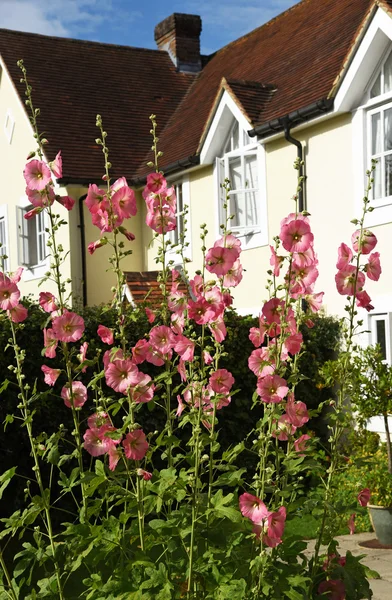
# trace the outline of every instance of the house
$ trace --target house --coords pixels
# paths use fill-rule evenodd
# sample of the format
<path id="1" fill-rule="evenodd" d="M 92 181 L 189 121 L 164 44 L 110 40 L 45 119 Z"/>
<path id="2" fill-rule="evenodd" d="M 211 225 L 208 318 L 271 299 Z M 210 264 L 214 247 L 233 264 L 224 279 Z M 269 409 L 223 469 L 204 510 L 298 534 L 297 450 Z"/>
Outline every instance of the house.
<path id="1" fill-rule="evenodd" d="M 63 228 L 61 244 L 70 252 L 64 268 L 74 295 L 89 304 L 109 301 L 112 278 L 106 270 L 107 247 L 89 257 L 86 246 L 98 237 L 83 202 L 89 183 L 100 183 L 103 172 L 102 150 L 96 143 L 95 115 L 102 114 L 114 176 L 125 176 L 137 192 L 138 213 L 128 225 L 137 238 L 132 243 L 133 254 L 125 260 L 130 296 L 139 272 L 143 281 L 156 269 L 154 244 L 145 222 L 145 209 L 141 194 L 151 156 L 150 113 L 157 115 L 162 157 L 160 166 L 175 187 L 179 199 L 178 226 L 183 227 L 183 205 L 189 205 L 187 240 L 191 271 L 201 267 L 199 223 L 207 223 L 207 246 L 218 237 L 222 213 L 221 181 L 227 176 L 231 181 L 230 210 L 235 216 L 231 229 L 242 239 L 243 284 L 234 290 L 234 303 L 241 313 L 257 313 L 265 294 L 265 274 L 269 266 L 269 242 L 278 232 L 281 218 L 292 211 L 298 176 L 292 166 L 297 156 L 303 157 L 306 178 L 301 201 L 311 215 L 320 267 L 318 290 L 325 290 L 325 308 L 331 314 L 342 314 L 345 298 L 336 293 L 334 281 L 337 246 L 351 237 L 351 220 L 359 214 L 365 183 L 365 171 L 374 157 L 378 159 L 372 202 L 374 209 L 366 223 L 377 234 L 384 272 L 379 283 L 367 286 L 375 308 L 365 317 L 371 333 L 368 340 L 382 344 L 387 361 L 392 361 L 392 263 L 389 259 L 392 234 L 392 0 L 303 0 L 281 15 L 209 56 L 200 55 L 201 19 L 195 15 L 173 14 L 155 27 L 156 50 L 144 49 L 0 30 L 0 171 L 3 183 L 0 201 L 0 238 L 7 251 L 9 269 L 25 264 L 22 292 L 37 295 L 39 278 L 47 271 L 44 217 L 26 222 L 22 218 L 27 206 L 22 170 L 34 142 L 27 114 L 17 60 L 23 58 L 33 90 L 34 104 L 41 109 L 39 124 L 48 139 L 47 157 L 52 160 L 60 148 L 63 155 L 63 177 L 57 181 L 58 193 L 71 196 L 77 201 L 74 210 L 63 215 L 69 227 Z"/>

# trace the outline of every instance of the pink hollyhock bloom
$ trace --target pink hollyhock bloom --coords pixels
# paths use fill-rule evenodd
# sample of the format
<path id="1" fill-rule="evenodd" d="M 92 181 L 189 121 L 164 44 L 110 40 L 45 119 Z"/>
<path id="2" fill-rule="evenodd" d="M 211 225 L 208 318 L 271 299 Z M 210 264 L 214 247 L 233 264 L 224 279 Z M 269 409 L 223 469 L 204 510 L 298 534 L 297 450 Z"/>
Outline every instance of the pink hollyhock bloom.
<path id="1" fill-rule="evenodd" d="M 36 208 L 42 208 L 47 207 L 52 205 L 55 199 L 55 194 L 53 188 L 50 186 L 46 186 L 43 190 L 32 190 L 27 186 L 25 191 L 31 204 Z"/>
<path id="2" fill-rule="evenodd" d="M 307 222 L 302 219 L 294 219 L 287 224 L 283 225 L 279 235 L 283 246 L 288 252 L 304 252 L 310 247 L 313 242 L 314 237 Z"/>
<path id="3" fill-rule="evenodd" d="M 138 476 L 143 478 L 143 480 L 147 481 L 151 480 L 153 474 L 143 469 L 138 468 L 137 473 Z"/>
<path id="4" fill-rule="evenodd" d="M 318 262 L 317 257 L 312 246 L 310 246 L 306 251 L 300 252 L 295 253 L 294 257 L 294 263 L 299 269 L 312 266 L 314 267 L 317 266 Z"/>
<path id="5" fill-rule="evenodd" d="M 142 372 L 138 372 L 135 377 L 137 383 L 135 383 L 133 387 L 130 388 L 131 396 L 135 403 L 146 403 L 152 400 L 154 395 L 155 387 L 152 383 L 152 380 L 150 376 Z"/>
<path id="6" fill-rule="evenodd" d="M 262 314 L 265 318 L 266 322 L 271 325 L 272 323 L 280 324 L 281 320 L 281 315 L 284 309 L 284 302 L 277 298 L 272 298 L 263 305 L 262 310 Z"/>
<path id="7" fill-rule="evenodd" d="M 252 327 L 250 330 L 249 337 L 250 340 L 256 348 L 260 347 L 264 340 L 268 327 L 264 319 L 260 318 L 259 318 L 259 322 L 260 324 L 259 328 Z"/>
<path id="8" fill-rule="evenodd" d="M 96 184 L 90 184 L 85 202 L 90 212 L 90 213 L 94 213 L 101 209 L 106 211 L 109 207 L 109 203 L 106 196 L 106 190 L 98 188 Z"/>
<path id="9" fill-rule="evenodd" d="M 368 254 L 373 250 L 377 243 L 377 239 L 375 235 L 370 231 L 365 229 L 362 234 L 361 246 L 359 249 L 360 230 L 355 231 L 352 235 L 351 239 L 353 248 L 355 252 L 361 251 L 360 252 L 365 255 Z"/>
<path id="10" fill-rule="evenodd" d="M 122 450 L 112 443 L 109 447 L 108 451 L 109 461 L 109 470 L 114 471 L 122 455 Z"/>
<path id="11" fill-rule="evenodd" d="M 257 384 L 257 391 L 260 397 L 263 402 L 280 403 L 287 394 L 289 390 L 287 386 L 287 382 L 282 378 L 276 375 L 267 375 L 267 376 L 259 380 Z"/>
<path id="12" fill-rule="evenodd" d="M 183 382 L 187 381 L 187 376 L 185 363 L 183 359 L 180 359 L 179 363 L 177 367 L 177 370 L 181 378 L 182 383 Z"/>
<path id="13" fill-rule="evenodd" d="M 281 229 L 286 225 L 287 225 L 291 222 L 297 220 L 301 220 L 307 223 L 309 223 L 309 219 L 305 216 L 300 213 L 288 213 L 290 214 L 286 217 L 282 219 L 280 225 Z"/>
<path id="14" fill-rule="evenodd" d="M 342 243 L 339 248 L 338 251 L 338 260 L 336 264 L 336 268 L 339 270 L 345 269 L 350 263 L 353 257 L 353 253 L 351 249 L 344 243 Z"/>
<path id="15" fill-rule="evenodd" d="M 101 247 L 105 245 L 106 245 L 106 239 L 105 241 L 100 239 L 94 242 L 89 243 L 87 249 L 90 255 L 93 255 L 96 250 Z"/>
<path id="16" fill-rule="evenodd" d="M 56 195 L 56 200 L 70 212 L 73 208 L 75 204 L 75 199 L 69 196 L 64 196 Z"/>
<path id="17" fill-rule="evenodd" d="M 150 344 L 157 350 L 163 354 L 168 354 L 173 347 L 175 343 L 175 339 L 173 333 L 169 327 L 163 325 L 161 326 L 157 326 L 151 329 L 150 334 Z"/>
<path id="18" fill-rule="evenodd" d="M 89 416 L 87 421 L 88 423 L 88 427 L 93 430 L 100 430 L 100 428 L 106 425 L 111 425 L 111 422 L 106 412 L 100 411 Z"/>
<path id="19" fill-rule="evenodd" d="M 205 350 L 203 352 L 203 359 L 205 364 L 207 365 L 212 364 L 213 360 L 213 359 L 209 352 Z"/>
<path id="20" fill-rule="evenodd" d="M 121 440 L 114 440 L 104 434 L 115 431 L 115 428 L 109 425 L 104 425 L 100 427 L 92 429 L 87 429 L 83 437 L 85 450 L 91 455 L 95 457 L 103 455 L 110 451 L 111 448 L 115 448 L 120 441 Z"/>
<path id="21" fill-rule="evenodd" d="M 185 295 L 181 292 L 176 289 L 172 290 L 168 297 L 168 306 L 170 311 L 177 314 L 182 314 L 186 309 L 187 303 L 187 299 Z"/>
<path id="22" fill-rule="evenodd" d="M 51 174 L 50 170 L 47 165 L 43 162 L 39 160 L 32 160 L 27 163 L 23 172 L 26 183 L 29 188 L 33 190 L 43 190 L 46 186 L 51 180 Z"/>
<path id="23" fill-rule="evenodd" d="M 107 232 L 113 232 L 113 226 L 109 219 L 109 213 L 105 210 L 100 208 L 91 214 L 92 223 L 101 230 L 101 235 Z"/>
<path id="24" fill-rule="evenodd" d="M 308 319 L 305 323 L 309 329 L 313 328 L 314 326 L 314 322 L 310 319 Z"/>
<path id="25" fill-rule="evenodd" d="M 86 356 L 88 347 L 88 343 L 86 342 L 84 342 L 80 347 L 80 352 L 78 356 L 79 362 L 82 363 L 86 360 Z M 82 370 L 81 372 L 83 373 L 86 372 L 87 368 L 86 365 Z"/>
<path id="26" fill-rule="evenodd" d="M 13 283 L 18 284 L 21 279 L 24 269 L 23 267 L 18 267 L 18 268 L 15 272 L 11 274 L 9 278 Z"/>
<path id="27" fill-rule="evenodd" d="M 113 195 L 111 200 L 113 212 L 119 217 L 121 221 L 129 218 L 136 215 L 137 212 L 136 199 L 134 191 L 126 185 L 118 189 Z"/>
<path id="28" fill-rule="evenodd" d="M 124 448 L 125 454 L 128 459 L 137 460 L 142 460 L 145 456 L 149 447 L 146 437 L 142 429 L 137 429 L 127 434 L 122 442 Z"/>
<path id="29" fill-rule="evenodd" d="M 369 279 L 374 281 L 378 281 L 380 277 L 382 271 L 380 261 L 380 254 L 377 252 L 370 254 L 369 258 L 368 263 L 365 267 L 365 271 Z"/>
<path id="30" fill-rule="evenodd" d="M 161 352 L 155 348 L 150 344 L 149 344 L 147 349 L 146 360 L 152 364 L 156 366 L 162 366 L 165 364 L 165 360 L 171 358 L 172 354 L 172 350 L 167 354 L 166 355 Z"/>
<path id="31" fill-rule="evenodd" d="M 53 294 L 49 292 L 40 292 L 39 297 L 39 303 L 41 307 L 45 311 L 49 313 L 53 312 L 59 309 L 56 303 L 56 300 Z"/>
<path id="32" fill-rule="evenodd" d="M 296 402 L 294 400 L 294 395 L 290 394 L 286 407 L 286 412 L 290 419 L 291 423 L 297 427 L 301 427 L 309 421 L 309 416 L 306 404 L 300 401 Z"/>
<path id="33" fill-rule="evenodd" d="M 315 313 L 319 311 L 322 305 L 323 300 L 324 292 L 319 292 L 319 293 L 311 295 L 307 295 L 305 299 L 310 309 L 313 313 Z"/>
<path id="34" fill-rule="evenodd" d="M 42 208 L 39 208 L 35 207 L 35 208 L 25 213 L 24 214 L 24 219 L 29 220 L 33 219 L 34 217 L 42 212 Z"/>
<path id="35" fill-rule="evenodd" d="M 286 516 L 286 507 L 282 506 L 275 512 L 269 513 L 268 518 L 267 516 L 268 522 L 268 529 L 267 534 L 270 538 L 274 538 L 281 539 L 284 531 Z"/>
<path id="36" fill-rule="evenodd" d="M 268 375 L 272 375 L 275 369 L 274 365 L 272 365 L 269 359 L 269 354 L 267 348 L 262 348 L 253 351 L 249 357 L 248 362 L 249 369 L 259 378 L 264 377 Z"/>
<path id="37" fill-rule="evenodd" d="M 51 169 L 55 177 L 58 179 L 62 178 L 62 160 L 61 151 L 59 151 L 53 161 L 49 163 Z"/>
<path id="38" fill-rule="evenodd" d="M 144 339 L 140 339 L 132 349 L 133 362 L 136 364 L 142 364 L 146 359 L 149 348 L 149 343 Z"/>
<path id="39" fill-rule="evenodd" d="M 162 208 L 161 210 L 157 210 L 153 212 L 149 210 L 146 216 L 146 224 L 154 231 L 159 234 L 167 233 L 176 229 L 177 225 L 177 222 L 175 214 L 173 211 L 167 208 Z"/>
<path id="40" fill-rule="evenodd" d="M 201 325 L 209 323 L 215 320 L 216 316 L 216 312 L 209 302 L 203 298 L 198 298 L 197 301 L 189 300 L 188 305 L 188 315 L 190 319 L 194 320 L 197 324 Z"/>
<path id="41" fill-rule="evenodd" d="M 182 335 L 184 330 L 185 320 L 184 316 L 179 314 L 173 313 L 171 316 L 171 328 L 174 333 L 178 335 Z"/>
<path id="42" fill-rule="evenodd" d="M 132 386 L 137 385 L 138 380 L 137 378 L 138 370 L 137 368 L 130 359 L 122 360 L 120 359 L 110 363 L 105 370 L 105 377 L 107 385 L 116 391 L 121 393 L 126 394 L 129 387 Z"/>
<path id="43" fill-rule="evenodd" d="M 289 415 L 285 414 L 281 415 L 276 423 L 277 429 L 271 433 L 273 436 L 281 441 L 287 441 L 289 436 L 293 435 L 297 428 L 291 421 Z"/>
<path id="44" fill-rule="evenodd" d="M 350 535 L 353 535 L 355 531 L 355 520 L 356 514 L 354 513 L 352 514 L 351 514 L 347 523 L 350 533 Z"/>
<path id="45" fill-rule="evenodd" d="M 49 367 L 45 365 L 42 365 L 41 368 L 44 374 L 44 380 L 46 384 L 50 386 L 54 386 L 61 372 L 61 369 L 54 369 Z"/>
<path id="46" fill-rule="evenodd" d="M 145 311 L 146 315 L 149 323 L 152 324 L 155 320 L 156 317 L 155 312 L 147 307 L 146 306 Z"/>
<path id="47" fill-rule="evenodd" d="M 105 326 L 100 324 L 98 327 L 97 331 L 98 335 L 102 341 L 103 342 L 109 345 L 113 345 L 114 341 L 114 338 L 113 331 Z"/>
<path id="48" fill-rule="evenodd" d="M 16 284 L 17 283 L 12 282 L 8 277 L 3 275 L 0 279 L 0 308 L 4 310 L 10 310 L 15 307 L 19 304 L 20 292 Z"/>
<path id="49" fill-rule="evenodd" d="M 319 273 L 317 269 L 314 265 L 308 266 L 300 267 L 293 263 L 291 271 L 291 284 L 290 295 L 294 298 L 298 298 L 299 295 L 312 293 L 315 281 L 318 279 Z"/>
<path id="50" fill-rule="evenodd" d="M 319 594 L 324 594 L 326 600 L 345 600 L 346 596 L 345 587 L 344 582 L 340 580 L 331 580 L 324 581 L 319 585 L 317 590 Z"/>
<path id="51" fill-rule="evenodd" d="M 363 488 L 359 493 L 357 497 L 359 503 L 362 507 L 366 507 L 370 500 L 371 493 L 369 488 Z"/>
<path id="52" fill-rule="evenodd" d="M 305 434 L 301 436 L 294 442 L 294 448 L 296 452 L 301 453 L 307 450 L 307 444 L 306 442 L 311 439 L 309 435 Z M 299 454 L 299 456 L 304 456 L 304 454 Z"/>
<path id="53" fill-rule="evenodd" d="M 209 385 L 213 391 L 219 394 L 227 394 L 231 389 L 235 381 L 231 373 L 225 369 L 219 369 L 212 373 L 209 379 Z"/>
<path id="54" fill-rule="evenodd" d="M 239 260 L 236 260 L 231 269 L 229 269 L 223 279 L 223 286 L 227 288 L 232 287 L 237 287 L 242 280 L 243 276 L 243 268 Z"/>
<path id="55" fill-rule="evenodd" d="M 363 290 L 363 291 L 357 293 L 356 296 L 356 304 L 358 307 L 365 308 L 368 312 L 374 309 L 374 307 L 371 303 L 371 299 L 367 292 Z"/>
<path id="56" fill-rule="evenodd" d="M 358 272 L 356 285 L 355 286 L 356 272 L 356 267 L 348 265 L 344 270 L 340 270 L 335 276 L 335 280 L 337 288 L 338 294 L 349 296 L 354 295 L 356 291 L 360 291 L 365 283 L 365 276 L 362 272 Z"/>
<path id="57" fill-rule="evenodd" d="M 162 173 L 152 173 L 147 176 L 146 185 L 146 189 L 150 192 L 155 194 L 159 194 L 167 188 L 167 183 Z"/>
<path id="58" fill-rule="evenodd" d="M 83 318 L 75 313 L 65 310 L 63 314 L 53 319 L 52 326 L 54 334 L 59 341 L 66 342 L 76 342 L 82 337 L 85 327 Z"/>
<path id="59" fill-rule="evenodd" d="M 183 404 L 182 397 L 179 395 L 177 395 L 178 407 L 176 412 L 176 416 L 180 417 L 185 407 L 184 402 Z"/>
<path id="60" fill-rule="evenodd" d="M 56 349 L 58 344 L 58 340 L 55 335 L 53 329 L 43 329 L 44 337 L 45 357 L 50 358 L 55 358 L 56 354 Z"/>
<path id="61" fill-rule="evenodd" d="M 195 344 L 193 341 L 182 335 L 177 337 L 175 342 L 174 349 L 181 357 L 182 361 L 193 361 L 194 357 Z"/>
<path id="62" fill-rule="evenodd" d="M 87 400 L 87 389 L 84 384 L 79 381 L 73 381 L 72 384 L 72 391 L 70 391 L 69 383 L 64 386 L 61 391 L 61 396 L 64 400 L 64 404 L 71 409 L 72 405 L 76 408 L 78 407 L 82 407 Z"/>
<path id="63" fill-rule="evenodd" d="M 269 513 L 264 503 L 257 497 L 248 493 L 243 493 L 239 498 L 239 505 L 242 515 L 250 519 L 254 523 L 260 523 L 268 517 Z"/>
<path id="64" fill-rule="evenodd" d="M 25 321 L 28 316 L 28 310 L 22 304 L 18 304 L 15 306 L 7 311 L 8 316 L 11 320 L 11 321 L 15 323 L 19 323 Z"/>
<path id="65" fill-rule="evenodd" d="M 230 249 L 234 249 L 237 253 L 237 258 L 239 258 L 241 251 L 241 241 L 236 236 L 232 234 L 229 234 L 222 237 L 215 241 L 214 246 L 215 247 L 221 247 Z"/>
<path id="66" fill-rule="evenodd" d="M 275 277 L 278 277 L 280 273 L 280 267 L 284 260 L 284 257 L 280 256 L 278 256 L 273 246 L 270 246 L 271 254 L 270 260 L 270 264 L 273 268 L 273 273 Z"/>
<path id="67" fill-rule="evenodd" d="M 284 343 L 284 348 L 289 354 L 294 355 L 299 353 L 302 345 L 303 339 L 303 337 L 301 333 L 296 333 L 287 337 Z"/>
<path id="68" fill-rule="evenodd" d="M 219 277 L 225 276 L 233 266 L 238 257 L 238 251 L 234 248 L 226 248 L 219 246 L 214 246 L 208 250 L 205 261 L 206 269 L 210 272 L 215 274 Z"/>
<path id="69" fill-rule="evenodd" d="M 136 237 L 134 234 L 123 227 L 122 226 L 118 228 L 121 233 L 125 236 L 127 240 L 132 242 L 133 241 L 137 238 Z"/>
<path id="70" fill-rule="evenodd" d="M 192 279 L 191 279 L 189 283 L 191 291 L 192 296 L 193 296 L 198 299 L 204 294 L 204 285 L 203 278 L 199 275 L 194 275 L 196 276 Z"/>
<path id="71" fill-rule="evenodd" d="M 221 343 L 225 340 L 227 333 L 226 327 L 224 322 L 222 318 L 219 319 L 219 320 L 209 323 L 209 328 L 216 342 Z"/>

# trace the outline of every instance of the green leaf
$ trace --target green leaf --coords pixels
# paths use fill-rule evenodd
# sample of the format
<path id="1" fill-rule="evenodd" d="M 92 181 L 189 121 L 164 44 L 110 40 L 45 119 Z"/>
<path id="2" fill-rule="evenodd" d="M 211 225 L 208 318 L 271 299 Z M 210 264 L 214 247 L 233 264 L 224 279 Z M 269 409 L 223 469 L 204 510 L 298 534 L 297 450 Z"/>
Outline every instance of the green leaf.
<path id="1" fill-rule="evenodd" d="M 0 498 L 1 500 L 4 491 L 10 482 L 16 471 L 16 467 L 12 467 L 3 473 L 0 477 Z"/>

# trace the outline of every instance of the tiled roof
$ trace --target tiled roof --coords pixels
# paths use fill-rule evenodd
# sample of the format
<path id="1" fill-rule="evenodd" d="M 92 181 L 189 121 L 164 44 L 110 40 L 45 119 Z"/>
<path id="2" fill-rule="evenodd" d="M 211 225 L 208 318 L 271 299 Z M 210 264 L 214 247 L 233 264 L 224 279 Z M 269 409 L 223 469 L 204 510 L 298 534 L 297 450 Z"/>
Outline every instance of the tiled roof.
<path id="1" fill-rule="evenodd" d="M 157 280 L 159 271 L 150 271 L 148 272 L 125 272 L 126 284 L 127 285 L 133 301 L 136 306 L 140 304 L 145 304 L 154 309 L 159 309 L 162 305 L 163 297 L 160 285 Z M 184 293 L 186 290 L 186 285 L 182 280 L 178 280 L 178 289 Z M 172 283 L 170 278 L 166 283 L 167 296 L 170 292 Z"/>
<path id="2" fill-rule="evenodd" d="M 98 131 L 95 125 L 96 113 L 102 114 L 104 126 L 108 133 L 107 141 L 114 173 L 132 178 L 151 146 L 149 115 L 158 114 L 160 128 L 164 126 L 184 96 L 195 76 L 177 72 L 171 60 L 166 52 L 39 35 L 0 29 L 0 52 L 20 96 L 24 102 L 24 86 L 20 82 L 21 73 L 16 64 L 19 59 L 24 60 L 29 81 L 33 88 L 33 103 L 41 109 L 40 127 L 49 141 L 47 154 L 50 159 L 62 148 L 64 177 L 89 180 L 100 179 L 104 171 L 102 151 L 95 143 Z"/>
<path id="3" fill-rule="evenodd" d="M 360 29 L 362 23 L 375 0 L 303 0 L 274 19 L 221 49 L 210 60 L 193 84 L 166 127 L 160 138 L 160 148 L 164 153 L 161 167 L 172 163 L 177 159 L 191 156 L 195 153 L 221 84 L 222 76 L 229 80 L 243 80 L 261 84 L 267 83 L 276 86 L 276 91 L 257 114 L 259 106 L 249 98 L 247 109 L 254 124 L 260 124 L 282 116 L 328 96 Z M 392 7 L 392 1 L 382 0 L 384 7 Z M 139 175 L 145 170 L 141 168 Z"/>

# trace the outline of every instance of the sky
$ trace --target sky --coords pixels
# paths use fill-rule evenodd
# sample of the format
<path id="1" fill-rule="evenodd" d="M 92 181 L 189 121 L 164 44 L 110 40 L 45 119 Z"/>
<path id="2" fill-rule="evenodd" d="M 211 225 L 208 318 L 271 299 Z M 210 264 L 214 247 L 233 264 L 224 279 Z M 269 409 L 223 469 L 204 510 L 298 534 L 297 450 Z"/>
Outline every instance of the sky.
<path id="1" fill-rule="evenodd" d="M 202 19 L 201 50 L 203 54 L 209 54 L 267 21 L 297 3 L 297 0 L 106 0 L 0 0 L 0 27 L 44 34 L 83 39 L 156 49 L 154 38 L 154 26 L 175 11 L 200 15 Z"/>

